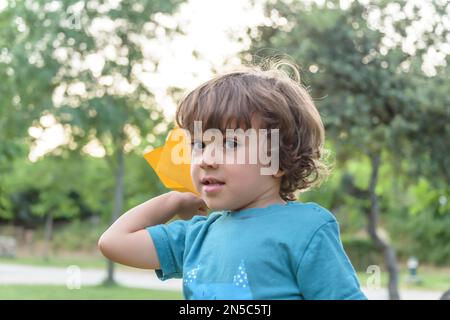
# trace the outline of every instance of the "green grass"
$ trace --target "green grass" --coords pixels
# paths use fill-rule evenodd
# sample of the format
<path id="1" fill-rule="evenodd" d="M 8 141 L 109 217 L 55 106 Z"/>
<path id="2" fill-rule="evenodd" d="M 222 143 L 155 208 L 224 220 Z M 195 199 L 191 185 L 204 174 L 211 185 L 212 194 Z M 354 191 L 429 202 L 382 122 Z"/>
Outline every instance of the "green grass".
<path id="1" fill-rule="evenodd" d="M 399 285 L 400 289 L 406 290 L 410 289 L 419 290 L 432 290 L 444 292 L 450 288 L 450 270 L 447 268 L 440 269 L 429 267 L 423 267 L 418 269 L 418 274 L 421 280 L 422 280 L 420 284 L 407 283 L 408 273 L 404 271 L 400 272 L 399 279 Z M 366 287 L 367 279 L 373 275 L 362 272 L 358 272 L 358 276 L 361 286 Z M 387 287 L 388 281 L 388 273 L 382 271 L 381 276 L 381 287 Z"/>
<path id="2" fill-rule="evenodd" d="M 34 300 L 117 300 L 179 300 L 184 298 L 181 292 L 130 288 L 118 286 L 83 286 L 79 289 L 75 289 L 71 290 L 64 286 L 42 285 L 0 285 L 0 300 L 23 300 L 27 299 Z"/>

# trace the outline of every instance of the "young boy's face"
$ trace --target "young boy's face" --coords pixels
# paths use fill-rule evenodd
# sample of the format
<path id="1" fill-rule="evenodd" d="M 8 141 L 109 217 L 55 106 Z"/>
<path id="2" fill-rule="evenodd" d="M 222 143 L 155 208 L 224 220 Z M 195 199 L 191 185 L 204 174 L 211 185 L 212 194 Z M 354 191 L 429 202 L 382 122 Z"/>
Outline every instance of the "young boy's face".
<path id="1" fill-rule="evenodd" d="M 223 142 L 213 140 L 209 141 L 193 141 L 192 150 L 191 176 L 195 187 L 210 209 L 217 210 L 229 210 L 233 211 L 256 207 L 264 207 L 273 203 L 284 203 L 279 194 L 281 180 L 279 171 L 272 174 L 261 174 L 261 169 L 269 167 L 262 164 L 259 156 L 255 156 L 255 152 L 259 153 L 265 142 L 260 136 L 256 136 L 257 143 L 241 134 L 232 138 L 223 135 Z M 236 155 L 233 161 L 225 160 L 230 156 Z M 222 156 L 215 154 L 216 150 L 221 150 Z M 258 132 L 256 123 L 253 127 Z M 222 149 L 214 149 L 221 145 Z M 253 161 L 249 154 L 253 153 Z"/>

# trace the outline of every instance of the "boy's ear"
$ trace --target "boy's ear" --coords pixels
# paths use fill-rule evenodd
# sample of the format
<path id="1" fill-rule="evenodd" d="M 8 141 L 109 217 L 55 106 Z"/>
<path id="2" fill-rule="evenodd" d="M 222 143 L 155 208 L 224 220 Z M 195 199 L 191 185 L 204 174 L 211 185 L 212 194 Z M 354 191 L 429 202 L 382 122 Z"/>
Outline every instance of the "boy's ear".
<path id="1" fill-rule="evenodd" d="M 276 172 L 273 176 L 276 178 L 279 178 L 283 176 L 285 173 L 283 170 L 278 170 L 277 173 Z"/>

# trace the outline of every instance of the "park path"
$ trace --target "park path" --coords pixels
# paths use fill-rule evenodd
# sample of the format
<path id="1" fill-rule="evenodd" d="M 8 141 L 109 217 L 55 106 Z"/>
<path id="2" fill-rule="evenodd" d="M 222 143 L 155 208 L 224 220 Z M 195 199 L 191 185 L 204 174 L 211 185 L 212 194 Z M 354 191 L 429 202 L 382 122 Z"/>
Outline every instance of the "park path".
<path id="1" fill-rule="evenodd" d="M 12 264 L 0 264 L 0 285 L 13 284 L 23 284 L 42 285 L 46 284 L 53 285 L 62 285 L 75 286 L 78 282 L 81 286 L 98 285 L 106 278 L 106 270 L 98 269 L 71 267 L 66 268 L 58 267 L 46 267 Z M 115 280 L 120 284 L 124 286 L 138 288 L 159 289 L 181 291 L 182 285 L 181 279 L 172 279 L 164 281 L 159 280 L 153 270 L 142 270 L 130 268 L 130 271 L 126 271 L 116 268 L 115 275 Z"/>
<path id="2" fill-rule="evenodd" d="M 66 285 L 71 286 L 79 280 L 81 287 L 100 284 L 106 278 L 106 271 L 101 269 L 79 268 L 43 267 L 24 265 L 0 263 L 0 285 L 14 284 L 51 285 Z M 142 270 L 131 268 L 124 269 L 116 269 L 115 278 L 118 283 L 124 286 L 138 288 L 180 291 L 182 290 L 182 279 L 172 279 L 164 281 L 160 281 L 153 270 Z M 402 299 L 407 300 L 438 300 L 442 293 L 437 291 L 404 290 L 400 292 Z M 363 291 L 370 300 L 383 300 L 387 299 L 387 289 L 369 289 L 363 288 Z"/>

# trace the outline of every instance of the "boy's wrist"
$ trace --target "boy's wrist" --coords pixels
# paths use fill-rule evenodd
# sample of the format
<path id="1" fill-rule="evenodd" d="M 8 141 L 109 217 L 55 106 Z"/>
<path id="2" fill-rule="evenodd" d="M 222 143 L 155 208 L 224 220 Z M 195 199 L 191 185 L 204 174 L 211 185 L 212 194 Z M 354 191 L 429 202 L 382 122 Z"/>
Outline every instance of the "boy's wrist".
<path id="1" fill-rule="evenodd" d="M 181 205 L 179 200 L 177 196 L 175 194 L 176 191 L 170 191 L 164 195 L 164 197 L 162 205 L 166 207 L 166 219 L 167 221 L 173 218 L 177 213 Z"/>
<path id="2" fill-rule="evenodd" d="M 178 191 L 171 191 L 167 193 L 168 198 L 167 199 L 168 203 L 170 203 L 171 211 L 174 215 L 181 211 L 185 204 L 183 193 Z"/>

